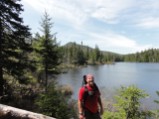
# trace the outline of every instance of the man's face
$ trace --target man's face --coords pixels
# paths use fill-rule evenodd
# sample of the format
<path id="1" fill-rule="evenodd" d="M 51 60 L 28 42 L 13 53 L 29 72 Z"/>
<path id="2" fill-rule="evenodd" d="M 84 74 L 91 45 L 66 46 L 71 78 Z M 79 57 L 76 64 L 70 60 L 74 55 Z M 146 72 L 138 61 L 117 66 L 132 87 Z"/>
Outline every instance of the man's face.
<path id="1" fill-rule="evenodd" d="M 87 78 L 87 84 L 89 84 L 91 86 L 95 85 L 94 84 L 94 79 L 92 75 L 87 75 L 86 80 Z"/>

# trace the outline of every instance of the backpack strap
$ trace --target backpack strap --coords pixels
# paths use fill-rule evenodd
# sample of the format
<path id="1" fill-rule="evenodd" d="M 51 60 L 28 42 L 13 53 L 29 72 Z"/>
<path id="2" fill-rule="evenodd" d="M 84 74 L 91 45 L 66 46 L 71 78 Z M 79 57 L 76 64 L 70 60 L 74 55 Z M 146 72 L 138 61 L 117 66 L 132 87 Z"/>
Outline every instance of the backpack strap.
<path id="1" fill-rule="evenodd" d="M 86 85 L 87 84 L 86 79 L 86 75 L 83 76 L 82 86 Z"/>
<path id="2" fill-rule="evenodd" d="M 85 108 L 85 106 L 84 105 L 86 100 L 88 96 L 88 89 L 86 85 L 82 86 L 84 87 L 84 94 L 82 103 L 82 107 Z"/>
<path id="3" fill-rule="evenodd" d="M 97 87 L 96 83 L 94 83 L 94 90 L 100 92 L 98 86 Z"/>

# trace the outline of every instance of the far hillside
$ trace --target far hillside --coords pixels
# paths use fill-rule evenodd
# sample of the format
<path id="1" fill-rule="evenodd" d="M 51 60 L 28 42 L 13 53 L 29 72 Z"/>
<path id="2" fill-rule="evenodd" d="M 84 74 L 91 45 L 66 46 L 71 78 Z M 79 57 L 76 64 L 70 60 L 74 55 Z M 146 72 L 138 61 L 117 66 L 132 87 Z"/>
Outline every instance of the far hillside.
<path id="1" fill-rule="evenodd" d="M 63 63 L 79 65 L 92 64 L 97 64 L 112 63 L 120 61 L 123 61 L 122 55 L 116 53 L 105 51 L 101 51 L 98 47 L 97 45 L 95 48 L 92 48 L 88 46 L 86 46 L 82 44 L 78 44 L 74 42 L 70 42 L 65 45 L 61 47 L 62 54 L 63 58 Z"/>
<path id="2" fill-rule="evenodd" d="M 95 64 L 103 64 L 107 63 L 111 64 L 115 62 L 159 62 L 159 49 L 150 49 L 143 51 L 135 53 L 130 54 L 126 54 L 126 55 L 116 53 L 107 51 L 101 51 L 96 44 L 95 48 L 93 48 L 90 47 L 82 44 L 78 44 L 74 42 L 70 42 L 63 46 L 61 46 L 62 56 L 62 62 L 66 64 L 80 65 Z"/>
<path id="3" fill-rule="evenodd" d="M 124 61 L 131 62 L 159 62 L 159 49 L 152 49 L 154 48 L 143 51 L 131 54 L 124 55 Z"/>

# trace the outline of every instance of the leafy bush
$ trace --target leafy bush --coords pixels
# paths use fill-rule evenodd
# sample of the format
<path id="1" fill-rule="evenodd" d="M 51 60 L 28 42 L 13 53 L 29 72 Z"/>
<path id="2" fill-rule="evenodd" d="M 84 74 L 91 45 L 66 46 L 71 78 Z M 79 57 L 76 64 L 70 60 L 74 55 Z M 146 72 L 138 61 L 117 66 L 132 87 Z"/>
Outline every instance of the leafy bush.
<path id="1" fill-rule="evenodd" d="M 144 98 L 148 96 L 148 94 L 147 94 L 142 90 L 133 85 L 132 85 L 128 87 L 121 87 L 118 91 L 118 93 L 116 97 L 115 95 L 116 103 L 117 104 L 114 104 L 116 110 L 114 111 L 110 111 L 108 110 L 104 113 L 103 118 L 106 119 L 145 119 L 149 117 L 149 118 L 152 117 L 152 113 L 151 111 L 143 110 L 140 109 L 141 104 L 140 101 L 141 98 Z"/>
<path id="2" fill-rule="evenodd" d="M 36 102 L 39 107 L 39 112 L 44 114 L 50 116 L 60 119 L 71 119 L 69 118 L 74 117 L 75 113 L 74 109 L 71 107 L 70 106 L 69 101 L 70 96 L 66 95 L 61 90 L 56 88 L 54 83 L 53 85 L 52 83 L 52 85 L 48 87 L 48 91 L 46 93 L 40 94 L 39 98 L 37 100 L 37 102 Z"/>

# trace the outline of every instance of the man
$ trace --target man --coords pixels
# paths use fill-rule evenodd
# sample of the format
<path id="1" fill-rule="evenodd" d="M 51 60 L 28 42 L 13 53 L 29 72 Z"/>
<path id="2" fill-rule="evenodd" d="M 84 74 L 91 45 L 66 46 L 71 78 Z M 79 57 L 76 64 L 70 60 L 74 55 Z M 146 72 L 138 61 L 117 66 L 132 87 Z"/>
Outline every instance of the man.
<path id="1" fill-rule="evenodd" d="M 89 74 L 87 75 L 86 76 L 86 85 L 80 88 L 79 93 L 78 102 L 79 118 L 80 119 L 101 119 L 100 114 L 103 114 L 103 108 L 100 96 L 100 93 L 97 86 L 95 85 L 94 80 L 94 76 L 90 74 Z M 100 107 L 100 110 L 97 108 Z M 99 107 L 98 105 L 99 103 Z"/>

